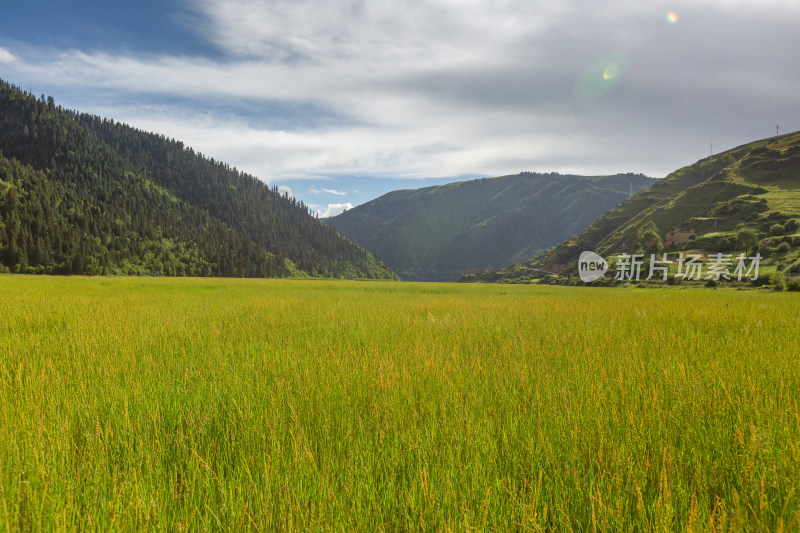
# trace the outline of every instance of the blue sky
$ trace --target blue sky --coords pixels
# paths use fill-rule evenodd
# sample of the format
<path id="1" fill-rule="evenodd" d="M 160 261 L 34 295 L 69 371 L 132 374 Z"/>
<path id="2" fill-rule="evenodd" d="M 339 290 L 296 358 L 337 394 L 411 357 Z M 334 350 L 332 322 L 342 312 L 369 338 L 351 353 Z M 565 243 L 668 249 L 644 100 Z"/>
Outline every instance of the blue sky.
<path id="1" fill-rule="evenodd" d="M 0 78 L 53 97 L 64 106 L 112 118 L 179 139 L 203 153 L 247 171 L 269 183 L 287 189 L 325 216 L 395 189 L 425 186 L 464 178 L 530 171 L 594 174 L 639 171 L 657 178 L 707 155 L 712 141 L 715 152 L 773 134 L 779 122 L 783 133 L 800 129 L 800 36 L 795 27 L 800 17 L 800 2 L 771 0 L 611 1 L 605 3 L 467 0 L 325 0 L 173 0 L 157 2 L 46 2 L 31 0 L 4 5 L 0 26 Z"/>
<path id="2" fill-rule="evenodd" d="M 186 4 L 168 0 L 162 1 L 142 0 L 137 2 L 91 1 L 64 2 L 52 1 L 27 0 L 23 2 L 7 2 L 3 9 L 3 15 L 0 26 L 4 40 L 10 44 L 17 43 L 43 49 L 66 50 L 70 49 L 103 50 L 121 53 L 137 53 L 214 54 L 217 50 L 191 28 L 191 13 L 186 11 Z"/>

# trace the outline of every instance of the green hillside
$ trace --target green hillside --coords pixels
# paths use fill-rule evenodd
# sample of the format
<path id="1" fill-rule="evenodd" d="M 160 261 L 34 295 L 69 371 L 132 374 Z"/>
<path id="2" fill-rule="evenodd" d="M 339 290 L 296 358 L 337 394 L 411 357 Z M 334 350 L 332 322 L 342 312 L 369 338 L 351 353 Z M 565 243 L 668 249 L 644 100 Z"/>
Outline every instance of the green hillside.
<path id="1" fill-rule="evenodd" d="M 382 258 L 403 280 L 454 281 L 464 274 L 479 269 L 488 269 L 527 260 L 591 224 L 596 218 L 628 197 L 632 186 L 634 193 L 647 188 L 657 180 L 634 174 L 590 177 L 526 172 L 516 175 L 474 180 L 412 190 L 394 191 L 327 220 L 343 234 Z"/>
<path id="2" fill-rule="evenodd" d="M 254 177 L 194 152 L 179 142 L 104 119 L 62 109 L 52 99 L 38 98 L 0 80 L 0 270 L 30 273 L 167 275 L 273 277 L 300 275 L 351 278 L 390 278 L 395 276 L 379 260 L 310 215 L 304 204 L 283 196 Z"/>
<path id="3" fill-rule="evenodd" d="M 554 272 L 571 270 L 580 253 L 586 250 L 594 251 L 606 257 L 618 253 L 640 251 L 638 236 L 640 229 L 652 224 L 663 240 L 667 232 L 683 228 L 694 230 L 695 235 L 690 242 L 669 247 L 664 251 L 727 252 L 740 252 L 737 237 L 741 229 L 752 229 L 758 237 L 758 247 L 771 269 L 800 274 L 796 247 L 800 246 L 795 219 L 800 216 L 800 131 L 751 143 L 702 160 L 677 171 L 609 211 L 587 228 L 530 262 L 514 265 L 488 276 L 465 278 L 464 281 L 511 281 L 538 276 L 539 270 Z"/>

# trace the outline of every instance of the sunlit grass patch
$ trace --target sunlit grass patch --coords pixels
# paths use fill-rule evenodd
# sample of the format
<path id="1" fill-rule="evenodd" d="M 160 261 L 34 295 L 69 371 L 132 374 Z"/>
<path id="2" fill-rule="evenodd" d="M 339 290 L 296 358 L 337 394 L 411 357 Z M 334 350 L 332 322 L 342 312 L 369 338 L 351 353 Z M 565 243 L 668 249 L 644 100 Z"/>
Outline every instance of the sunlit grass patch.
<path id="1" fill-rule="evenodd" d="M 468 529 L 571 530 L 799 529 L 800 339 L 795 330 L 800 301 L 794 294 L 688 290 L 616 290 L 558 287 L 302 281 L 116 278 L 108 279 L 1 276 L 0 295 L 0 526 L 16 529 L 187 529 L 464 530 Z"/>

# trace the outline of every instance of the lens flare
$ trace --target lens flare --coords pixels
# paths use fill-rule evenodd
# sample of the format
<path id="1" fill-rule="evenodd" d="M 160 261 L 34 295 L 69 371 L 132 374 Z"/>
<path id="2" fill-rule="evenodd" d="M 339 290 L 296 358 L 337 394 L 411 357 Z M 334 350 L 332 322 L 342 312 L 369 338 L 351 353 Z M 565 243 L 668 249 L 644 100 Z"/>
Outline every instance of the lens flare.
<path id="1" fill-rule="evenodd" d="M 604 70 L 602 75 L 603 79 L 608 81 L 616 78 L 620 71 L 619 65 L 615 61 L 607 66 Z"/>
<path id="2" fill-rule="evenodd" d="M 620 83 L 629 68 L 629 61 L 627 55 L 623 52 L 611 52 L 598 59 L 587 68 L 573 86 L 573 95 L 576 100 L 582 103 L 594 102 L 605 95 Z"/>
<path id="3" fill-rule="evenodd" d="M 668 12 L 666 16 L 666 19 L 669 24 L 676 24 L 678 21 L 678 17 L 676 13 L 674 12 Z"/>

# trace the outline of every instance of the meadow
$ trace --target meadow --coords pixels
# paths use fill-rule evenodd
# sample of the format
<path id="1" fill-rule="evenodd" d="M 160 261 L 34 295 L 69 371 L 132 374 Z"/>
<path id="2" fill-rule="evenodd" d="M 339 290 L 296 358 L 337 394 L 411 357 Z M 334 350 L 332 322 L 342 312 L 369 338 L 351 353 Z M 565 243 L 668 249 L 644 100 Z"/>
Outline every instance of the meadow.
<path id="1" fill-rule="evenodd" d="M 618 289 L 507 285 L 217 279 L 32 277 L 0 275 L 0 530 L 93 530 L 412 531 L 419 530 L 616 531 L 800 531 L 800 296 L 790 293 L 700 289 Z"/>

